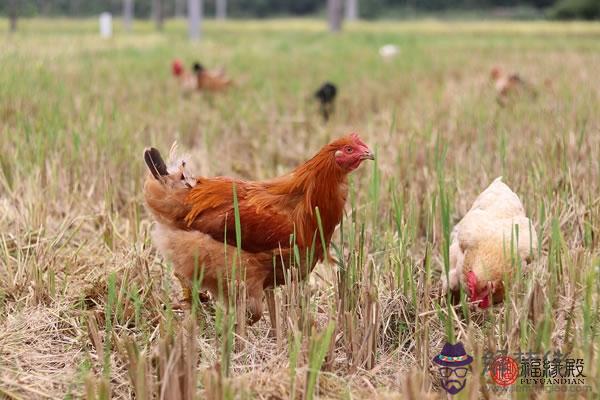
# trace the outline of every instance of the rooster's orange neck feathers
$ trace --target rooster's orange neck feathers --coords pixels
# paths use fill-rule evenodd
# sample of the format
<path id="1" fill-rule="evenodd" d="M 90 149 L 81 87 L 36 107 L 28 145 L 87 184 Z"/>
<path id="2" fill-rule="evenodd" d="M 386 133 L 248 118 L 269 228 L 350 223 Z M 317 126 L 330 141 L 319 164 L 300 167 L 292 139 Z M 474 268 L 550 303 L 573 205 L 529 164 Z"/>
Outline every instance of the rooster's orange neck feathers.
<path id="1" fill-rule="evenodd" d="M 268 192 L 275 194 L 298 193 L 298 202 L 293 213 L 293 217 L 297 235 L 297 242 L 299 246 L 311 246 L 313 237 L 318 228 L 317 219 L 315 209 L 318 208 L 326 244 L 328 244 L 335 229 L 341 220 L 346 198 L 346 179 L 347 173 L 338 166 L 333 155 L 334 147 L 330 145 L 325 147 L 311 159 L 300 166 L 290 173 L 274 181 Z M 317 234 L 317 248 L 321 247 L 320 239 Z"/>
<path id="2" fill-rule="evenodd" d="M 295 233 L 296 244 L 301 248 L 311 248 L 314 237 L 317 254 L 320 258 L 323 253 L 316 210 L 318 208 L 326 246 L 328 245 L 335 229 L 342 219 L 347 193 L 346 177 L 350 170 L 342 168 L 337 162 L 335 153 L 343 146 L 356 140 L 353 136 L 348 136 L 323 147 L 315 156 L 286 175 L 268 181 L 256 182 L 246 182 L 227 178 L 197 179 L 198 190 L 192 189 L 186 200 L 190 207 L 189 212 L 185 219 L 188 227 L 206 210 L 215 209 L 225 205 L 221 212 L 226 214 L 233 211 L 229 208 L 233 194 L 232 185 L 238 185 L 237 195 L 242 203 L 248 208 L 241 214 L 241 223 L 252 226 L 265 221 L 257 221 L 260 215 L 279 215 L 281 225 L 270 227 L 273 236 L 283 238 Z M 284 241 L 280 239 L 280 244 L 287 245 Z"/>

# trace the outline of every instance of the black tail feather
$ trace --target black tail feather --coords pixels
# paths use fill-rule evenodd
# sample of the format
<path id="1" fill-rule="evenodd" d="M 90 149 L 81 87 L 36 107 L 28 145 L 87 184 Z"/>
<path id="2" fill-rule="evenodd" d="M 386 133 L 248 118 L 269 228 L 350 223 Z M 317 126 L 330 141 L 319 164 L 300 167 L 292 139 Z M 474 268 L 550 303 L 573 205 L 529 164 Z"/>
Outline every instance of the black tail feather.
<path id="1" fill-rule="evenodd" d="M 144 160 L 153 176 L 158 180 L 161 176 L 165 176 L 169 174 L 165 163 L 161 156 L 159 151 L 155 148 L 151 147 L 144 151 Z"/>

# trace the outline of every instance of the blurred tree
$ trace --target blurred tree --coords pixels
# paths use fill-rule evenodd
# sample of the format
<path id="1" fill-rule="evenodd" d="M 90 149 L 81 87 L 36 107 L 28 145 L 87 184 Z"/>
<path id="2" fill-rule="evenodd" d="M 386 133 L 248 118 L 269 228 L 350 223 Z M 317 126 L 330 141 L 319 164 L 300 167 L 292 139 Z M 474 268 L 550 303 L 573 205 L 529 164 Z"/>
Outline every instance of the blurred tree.
<path id="1" fill-rule="evenodd" d="M 222 20 L 226 19 L 227 4 L 227 0 L 216 0 L 216 18 L 220 20 Z"/>
<path id="2" fill-rule="evenodd" d="M 356 20 L 358 17 L 358 0 L 346 0 L 345 5 L 345 16 L 347 20 L 352 21 Z"/>
<path id="3" fill-rule="evenodd" d="M 132 23 L 134 11 L 134 0 L 123 0 L 123 19 L 126 32 L 130 32 L 132 28 Z"/>
<path id="4" fill-rule="evenodd" d="M 40 9 L 41 12 L 44 16 L 48 16 L 50 13 L 51 4 L 51 0 L 41 0 L 41 4 Z"/>
<path id="5" fill-rule="evenodd" d="M 163 27 L 163 22 L 164 18 L 163 13 L 163 9 L 162 0 L 153 0 L 152 5 L 152 11 L 153 17 L 155 21 L 155 25 L 157 30 L 162 31 Z"/>
<path id="6" fill-rule="evenodd" d="M 8 5 L 8 12 L 10 20 L 10 30 L 11 32 L 15 32 L 17 28 L 17 20 L 18 10 L 17 12 L 18 5 L 17 0 L 9 0 Z"/>
<path id="7" fill-rule="evenodd" d="M 342 15 L 350 20 L 353 2 L 357 5 L 356 14 L 362 18 L 403 17 L 418 15 L 422 12 L 435 14 L 455 10 L 459 12 L 473 10 L 481 11 L 482 14 L 493 11 L 498 8 L 506 9 L 501 14 L 511 18 L 511 9 L 531 9 L 531 16 L 543 16 L 542 10 L 551 9 L 550 16 L 564 18 L 597 18 L 596 5 L 600 5 L 600 0 L 332 0 L 341 5 Z M 208 1 L 205 6 L 209 8 L 209 12 L 219 16 L 221 4 L 225 3 L 225 16 L 232 17 L 259 18 L 292 15 L 314 15 L 326 11 L 329 18 L 329 3 L 322 0 L 223 0 Z M 19 17 L 40 15 L 92 16 L 106 11 L 119 15 L 124 9 L 124 0 L 0 0 L 0 15 L 11 17 L 10 11 L 13 4 L 17 4 Z M 163 18 L 175 15 L 185 15 L 185 4 L 190 0 L 161 0 Z M 142 18 L 149 18 L 153 16 L 155 0 L 134 0 L 135 16 Z"/>
<path id="8" fill-rule="evenodd" d="M 382 10 L 385 5 L 381 0 L 363 0 L 361 3 L 360 16 L 367 19 L 373 19 L 379 16 L 382 12 Z M 398 6 L 394 4 L 393 6 Z"/>
<path id="9" fill-rule="evenodd" d="M 560 0 L 555 6 L 550 9 L 549 14 L 550 18 L 567 20 L 574 19 L 584 19 L 591 20 L 600 18 L 600 0 Z"/>
<path id="10" fill-rule="evenodd" d="M 343 7 L 342 0 L 328 0 L 327 7 L 327 13 L 328 17 L 329 29 L 332 32 L 339 32 L 341 29 L 343 17 Z"/>
<path id="11" fill-rule="evenodd" d="M 200 39 L 201 33 L 201 24 L 203 16 L 203 0 L 188 0 L 188 18 L 189 32 L 189 36 L 191 40 L 196 40 Z"/>
<path id="12" fill-rule="evenodd" d="M 175 17 L 179 18 L 184 17 L 185 13 L 185 0 L 175 0 L 174 15 Z"/>

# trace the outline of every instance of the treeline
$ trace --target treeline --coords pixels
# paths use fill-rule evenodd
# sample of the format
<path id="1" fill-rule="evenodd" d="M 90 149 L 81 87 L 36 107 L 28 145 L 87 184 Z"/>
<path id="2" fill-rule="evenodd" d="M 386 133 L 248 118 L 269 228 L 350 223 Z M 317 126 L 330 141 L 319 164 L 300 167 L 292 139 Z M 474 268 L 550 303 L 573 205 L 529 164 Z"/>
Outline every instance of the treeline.
<path id="1" fill-rule="evenodd" d="M 538 10 L 540 15 L 566 19 L 571 18 L 593 19 L 600 17 L 600 0 L 358 0 L 358 15 L 363 18 L 378 18 L 388 16 L 401 16 L 408 13 L 482 10 L 481 11 L 502 9 L 523 8 Z M 7 15 L 10 2 L 16 2 L 19 16 L 92 16 L 104 11 L 120 14 L 123 8 L 123 0 L 1 0 L 0 5 L 0 13 Z M 323 0 L 227 0 L 227 16 L 232 17 L 263 18 L 277 16 L 303 16 L 323 13 L 327 2 Z M 158 0 L 164 17 L 169 17 L 185 14 L 186 0 Z M 151 16 L 157 0 L 134 0 L 134 13 L 137 18 L 147 18 Z M 207 16 L 214 15 L 215 0 L 204 0 L 204 11 Z"/>

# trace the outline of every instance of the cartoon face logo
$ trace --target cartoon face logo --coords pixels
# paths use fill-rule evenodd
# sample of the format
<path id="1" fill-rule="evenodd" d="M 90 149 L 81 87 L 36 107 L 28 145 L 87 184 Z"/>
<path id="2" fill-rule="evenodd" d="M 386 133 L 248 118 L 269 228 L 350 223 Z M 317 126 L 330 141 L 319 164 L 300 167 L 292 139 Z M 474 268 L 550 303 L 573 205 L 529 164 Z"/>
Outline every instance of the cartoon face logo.
<path id="1" fill-rule="evenodd" d="M 470 355 L 466 354 L 463 344 L 459 342 L 455 344 L 446 343 L 443 347 L 441 353 L 433 358 L 433 362 L 438 364 L 442 387 L 451 395 L 457 394 L 465 387 L 466 381 L 466 377 L 473 359 Z"/>

